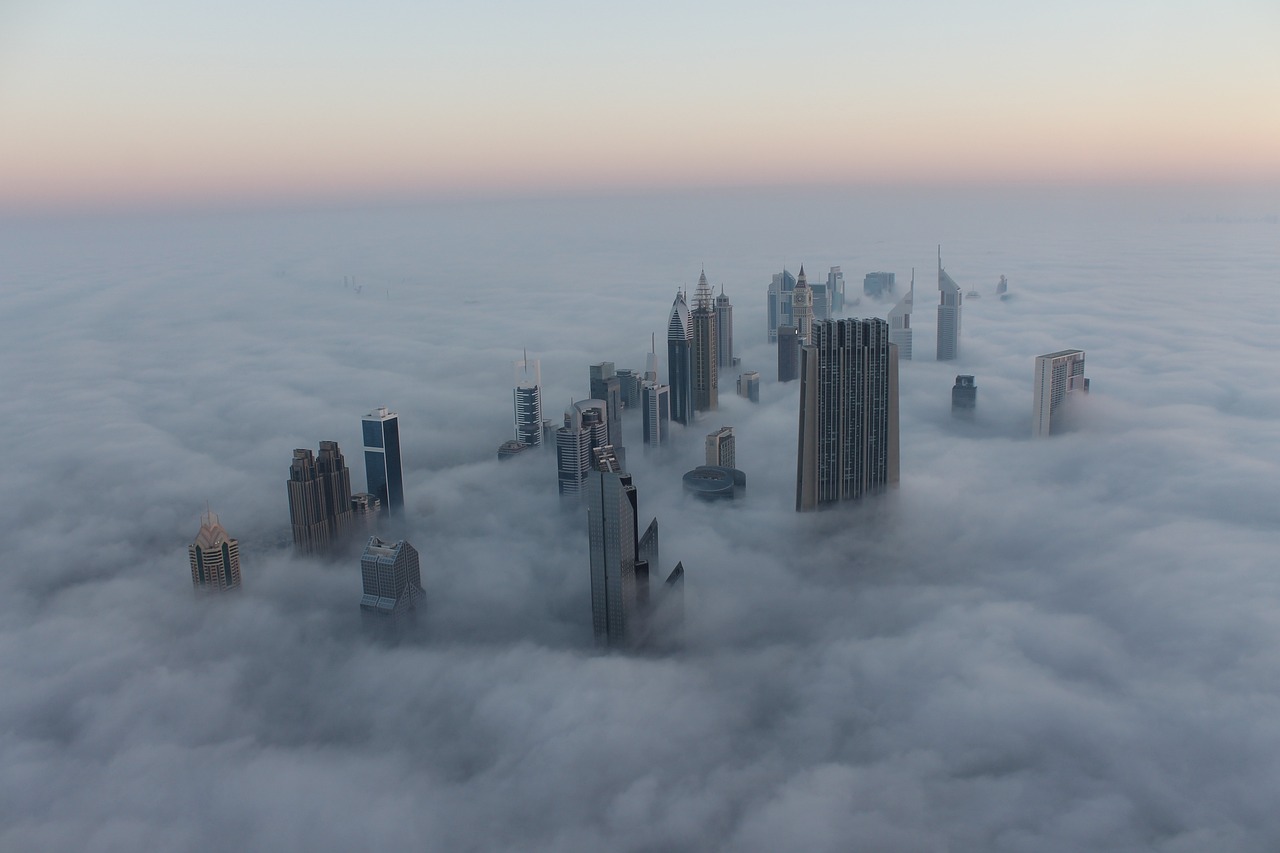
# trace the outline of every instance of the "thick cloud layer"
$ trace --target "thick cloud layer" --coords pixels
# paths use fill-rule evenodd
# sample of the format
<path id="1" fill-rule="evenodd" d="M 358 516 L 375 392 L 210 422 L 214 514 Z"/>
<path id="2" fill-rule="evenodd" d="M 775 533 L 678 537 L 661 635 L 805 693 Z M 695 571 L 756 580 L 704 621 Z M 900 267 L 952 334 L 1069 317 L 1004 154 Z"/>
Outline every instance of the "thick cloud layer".
<path id="1" fill-rule="evenodd" d="M 612 200 L 481 202 L 386 210 L 11 223 L 3 233 L 3 419 L 7 438 L 0 617 L 0 849 L 975 850 L 1275 850 L 1280 840 L 1273 795 L 1280 781 L 1280 585 L 1275 574 L 1280 509 L 1280 370 L 1274 357 L 1280 254 L 1273 195 L 997 196 L 884 192 L 870 195 L 731 194 Z M 589 362 L 638 368 L 678 286 L 693 286 L 701 265 L 734 301 L 739 354 L 764 380 L 758 407 L 722 387 L 720 412 L 679 433 L 666 456 L 641 453 L 636 416 L 625 423 L 643 517 L 659 516 L 664 574 L 678 558 L 687 565 L 685 649 L 675 656 L 598 654 L 591 644 L 585 519 L 557 506 L 553 453 L 495 461 L 510 428 L 510 363 L 524 346 L 542 361 L 547 417 L 587 394 Z M 793 513 L 797 386 L 777 386 L 774 351 L 764 342 L 764 287 L 782 264 L 820 275 L 842 263 L 853 295 L 867 270 L 917 271 L 916 353 L 902 368 L 902 485 L 886 497 L 813 515 Z M 284 482 L 292 448 L 339 440 L 359 487 L 358 416 L 380 404 L 401 413 L 409 513 L 405 534 L 422 552 L 429 613 L 415 641 L 388 647 L 360 631 L 356 558 L 310 559 L 291 553 Z M 1063 346 L 1086 349 L 1093 388 L 1070 435 L 1030 441 L 1032 357 Z M 207 500 L 241 544 L 244 589 L 220 600 L 192 596 L 185 552 Z M 704 433 L 734 424 L 748 500 L 714 507 L 684 499 L 679 474 L 700 461 Z M 932 362 L 936 242 L 953 277 L 986 297 L 965 303 L 960 362 Z M 972 424 L 951 419 L 948 390 L 958 372 L 977 374 L 978 415 Z M 865 299 L 854 315 L 884 315 L 892 303 Z M 992 297 L 999 274 L 1008 275 L 1014 299 Z"/>

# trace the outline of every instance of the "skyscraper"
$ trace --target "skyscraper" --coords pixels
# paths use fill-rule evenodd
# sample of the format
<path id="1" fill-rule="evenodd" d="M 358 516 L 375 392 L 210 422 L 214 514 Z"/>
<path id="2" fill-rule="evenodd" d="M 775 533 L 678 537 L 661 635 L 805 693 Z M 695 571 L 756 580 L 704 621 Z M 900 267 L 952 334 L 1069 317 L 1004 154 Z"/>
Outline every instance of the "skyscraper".
<path id="1" fill-rule="evenodd" d="M 855 499 L 898 481 L 897 350 L 888 340 L 888 324 L 880 319 L 847 320 L 816 323 L 813 344 L 801 348 L 801 377 L 796 507 L 799 512 L 843 500 Z"/>
<path id="2" fill-rule="evenodd" d="M 1084 377 L 1085 352 L 1077 349 L 1068 349 L 1035 357 L 1035 363 L 1032 437 L 1046 437 L 1054 433 L 1054 419 L 1060 415 L 1060 409 L 1074 392 L 1089 392 L 1089 380 Z"/>
<path id="3" fill-rule="evenodd" d="M 575 498 L 580 497 L 585 491 L 588 475 L 593 466 L 595 449 L 607 445 L 606 402 L 592 399 L 571 404 L 564 414 L 564 425 L 556 432 L 558 492 L 561 496 Z"/>
<path id="4" fill-rule="evenodd" d="M 718 406 L 718 335 L 716 306 L 704 271 L 700 276 L 695 294 L 694 309 L 691 314 L 693 333 L 693 396 L 695 412 L 714 411 Z"/>
<path id="5" fill-rule="evenodd" d="M 387 407 L 380 407 L 362 418 L 363 447 L 366 471 L 367 492 L 375 496 L 381 501 L 384 513 L 392 517 L 402 516 L 404 512 L 404 498 L 402 466 L 397 413 L 387 411 Z"/>
<path id="6" fill-rule="evenodd" d="M 392 544 L 371 535 L 361 556 L 360 561 L 363 592 L 360 607 L 363 615 L 379 623 L 388 619 L 393 626 L 417 614 L 416 609 L 426 597 L 421 582 L 418 552 L 409 542 L 402 540 Z"/>
<path id="7" fill-rule="evenodd" d="M 692 421 L 694 398 L 693 373 L 693 329 L 687 304 L 683 293 L 677 292 L 669 317 L 668 330 L 669 384 L 671 391 L 671 419 L 683 425 L 687 425 Z"/>
<path id="8" fill-rule="evenodd" d="M 646 381 L 642 386 L 642 424 L 644 445 L 651 448 L 661 446 L 667 442 L 669 433 L 670 407 L 671 403 L 669 386 Z"/>
<path id="9" fill-rule="evenodd" d="M 953 416 L 962 418 L 973 419 L 976 407 L 976 396 L 977 388 L 974 375 L 957 375 L 952 391 L 952 398 L 951 411 Z"/>
<path id="10" fill-rule="evenodd" d="M 615 371 L 620 384 L 622 404 L 623 409 L 638 409 L 641 403 L 640 395 L 643 378 L 642 374 L 638 371 L 630 369 L 620 368 Z"/>
<path id="11" fill-rule="evenodd" d="M 327 550 L 350 529 L 352 517 L 350 479 L 349 472 L 337 443 L 332 441 L 321 441 L 319 459 L 315 458 L 309 449 L 295 449 L 290 467 L 288 490 L 292 531 L 294 543 L 305 553 L 319 553 Z"/>
<path id="12" fill-rule="evenodd" d="M 739 375 L 737 382 L 737 392 L 740 397 L 744 397 L 755 403 L 759 403 L 759 392 L 760 382 L 759 373 L 755 371 L 749 371 Z"/>
<path id="13" fill-rule="evenodd" d="M 717 361 L 721 372 L 731 369 L 734 365 L 733 348 L 733 308 L 721 285 L 721 294 L 716 297 L 715 305 L 717 332 L 717 348 L 718 352 Z"/>
<path id="14" fill-rule="evenodd" d="M 784 324 L 777 329 L 778 382 L 787 382 L 795 380 L 799 374 L 799 349 L 801 345 L 796 327 Z"/>
<path id="15" fill-rule="evenodd" d="M 220 523 L 217 515 L 209 511 L 201 517 L 201 525 L 195 540 L 189 547 L 189 558 L 193 586 L 198 590 L 220 592 L 237 588 L 242 584 L 238 550 L 238 540 L 229 537 L 225 529 Z"/>
<path id="16" fill-rule="evenodd" d="M 864 294 L 876 298 L 880 297 L 895 290 L 896 286 L 896 274 L 891 272 L 878 271 L 867 273 L 864 278 Z"/>
<path id="17" fill-rule="evenodd" d="M 940 300 L 937 317 L 937 341 L 936 360 L 955 360 L 958 356 L 958 346 L 961 324 L 962 293 L 958 285 L 943 268 L 939 246 L 938 265 L 938 288 L 940 292 Z"/>
<path id="18" fill-rule="evenodd" d="M 840 266 L 832 266 L 829 272 L 827 282 L 827 288 L 831 306 L 832 315 L 837 315 L 844 311 L 845 303 L 845 283 L 843 274 Z"/>
<path id="19" fill-rule="evenodd" d="M 513 363 L 516 373 L 513 393 L 514 405 L 515 441 L 523 446 L 540 446 L 542 442 L 542 419 L 540 364 L 538 360 L 529 361 L 526 353 L 523 359 Z"/>
<path id="20" fill-rule="evenodd" d="M 601 470 L 591 474 L 588 492 L 588 513 L 593 631 L 597 645 L 622 646 L 630 642 L 636 614 L 637 510 L 637 495 L 630 475 L 618 470 Z"/>
<path id="21" fill-rule="evenodd" d="M 733 427 L 726 426 L 706 436 L 705 442 L 706 460 L 706 465 L 732 468 L 736 467 L 735 437 Z"/>
<path id="22" fill-rule="evenodd" d="M 622 401 L 621 383 L 615 372 L 614 362 L 603 362 L 589 366 L 590 390 L 591 398 L 606 401 L 606 421 L 608 436 L 608 443 L 620 451 L 623 446 L 621 419 Z"/>
<path id="23" fill-rule="evenodd" d="M 814 321 L 813 304 L 813 294 L 807 283 L 806 275 L 802 264 L 792 296 L 792 315 L 801 346 L 811 343 L 811 338 Z"/>
<path id="24" fill-rule="evenodd" d="M 792 313 L 792 296 L 796 281 L 795 277 L 784 268 L 782 272 L 773 276 L 767 292 L 767 320 L 768 342 L 775 343 L 779 337 L 777 331 L 780 326 L 793 324 Z"/>
<path id="25" fill-rule="evenodd" d="M 912 360 L 912 331 L 910 323 L 910 316 L 913 310 L 914 288 L 914 267 L 909 289 L 890 311 L 888 317 L 890 342 L 897 345 L 900 360 Z"/>

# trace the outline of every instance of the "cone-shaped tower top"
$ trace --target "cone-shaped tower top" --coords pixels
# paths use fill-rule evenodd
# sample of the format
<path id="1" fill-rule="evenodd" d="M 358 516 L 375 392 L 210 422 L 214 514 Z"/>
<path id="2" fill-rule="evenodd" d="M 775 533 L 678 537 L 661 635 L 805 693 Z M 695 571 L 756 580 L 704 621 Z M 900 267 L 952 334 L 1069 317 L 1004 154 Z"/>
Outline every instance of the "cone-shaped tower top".
<path id="1" fill-rule="evenodd" d="M 958 285 L 944 269 L 942 265 L 940 248 L 939 244 L 938 251 L 938 290 L 947 293 L 959 293 L 960 289 Z"/>
<path id="2" fill-rule="evenodd" d="M 802 263 L 796 282 L 796 287 L 807 287 L 807 280 L 803 264 Z"/>
<path id="3" fill-rule="evenodd" d="M 669 316 L 668 335 L 668 341 L 685 340 L 692 340 L 692 327 L 690 323 L 689 310 L 684 294 L 678 290 Z"/>
<path id="4" fill-rule="evenodd" d="M 201 526 L 194 544 L 206 550 L 222 543 L 231 541 L 231 537 L 220 523 L 218 516 L 210 510 L 201 515 Z"/>
<path id="5" fill-rule="evenodd" d="M 711 288 L 708 282 L 704 271 L 700 276 L 694 298 L 694 306 L 696 309 L 709 310 L 712 308 L 714 296 Z"/>

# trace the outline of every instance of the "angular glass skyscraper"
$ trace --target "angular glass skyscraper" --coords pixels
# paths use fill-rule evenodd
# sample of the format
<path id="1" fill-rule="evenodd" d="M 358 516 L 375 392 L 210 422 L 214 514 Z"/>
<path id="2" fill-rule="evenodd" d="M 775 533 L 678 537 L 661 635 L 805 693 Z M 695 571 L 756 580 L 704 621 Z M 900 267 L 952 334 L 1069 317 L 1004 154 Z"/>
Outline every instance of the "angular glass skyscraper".
<path id="1" fill-rule="evenodd" d="M 619 471 L 601 471 L 592 473 L 589 485 L 588 508 L 593 633 L 598 646 L 622 646 L 630 642 L 636 616 L 636 570 L 638 532 L 636 491 L 629 474 Z"/>
<path id="2" fill-rule="evenodd" d="M 693 373 L 693 329 L 687 304 L 683 293 L 678 292 L 673 302 L 668 325 L 668 358 L 669 384 L 671 391 L 671 419 L 686 426 L 692 421 L 694 398 Z"/>
<path id="3" fill-rule="evenodd" d="M 397 414 L 381 407 L 362 418 L 363 446 L 366 470 L 367 492 L 381 500 L 383 512 L 392 517 L 402 516 L 404 511 L 404 497 L 401 453 Z"/>
<path id="4" fill-rule="evenodd" d="M 379 620 L 388 619 L 395 623 L 415 614 L 416 609 L 425 597 L 420 575 L 419 554 L 411 544 L 403 540 L 392 544 L 371 536 L 361 556 L 362 597 L 360 604 L 362 614 Z"/>
<path id="5" fill-rule="evenodd" d="M 962 293 L 958 285 L 943 268 L 939 246 L 938 265 L 938 288 L 940 292 L 940 302 L 937 315 L 937 342 L 936 359 L 940 361 L 958 359 L 958 346 L 961 324 Z"/>
<path id="6" fill-rule="evenodd" d="M 888 324 L 880 319 L 845 320 L 816 323 L 813 344 L 801 348 L 799 429 L 796 510 L 802 511 L 843 500 L 855 499 L 898 481 L 898 384 L 896 347 L 888 341 Z"/>
<path id="7" fill-rule="evenodd" d="M 694 408 L 696 412 L 713 411 L 718 408 L 718 318 L 711 289 L 703 272 L 700 277 L 695 294 L 694 309 L 691 314 L 693 337 L 693 349 L 692 353 Z"/>

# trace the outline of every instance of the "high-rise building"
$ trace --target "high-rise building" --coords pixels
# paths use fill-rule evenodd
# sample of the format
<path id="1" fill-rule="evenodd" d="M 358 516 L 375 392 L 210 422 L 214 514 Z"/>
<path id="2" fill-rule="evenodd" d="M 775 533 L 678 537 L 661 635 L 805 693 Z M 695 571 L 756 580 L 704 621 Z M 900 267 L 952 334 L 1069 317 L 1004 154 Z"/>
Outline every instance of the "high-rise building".
<path id="1" fill-rule="evenodd" d="M 912 331 L 910 323 L 910 316 L 913 310 L 914 288 L 914 267 L 912 271 L 911 283 L 907 292 L 895 305 L 890 311 L 888 317 L 890 342 L 897 346 L 900 360 L 912 360 Z"/>
<path id="2" fill-rule="evenodd" d="M 793 325 L 792 312 L 792 296 L 796 282 L 795 277 L 784 268 L 782 272 L 773 276 L 767 292 L 767 320 L 768 342 L 775 343 L 778 338 L 778 328 L 782 325 Z"/>
<path id="3" fill-rule="evenodd" d="M 636 490 L 629 474 L 618 470 L 601 470 L 592 473 L 588 487 L 588 517 L 593 631 L 597 645 L 624 646 L 632 641 L 636 618 L 636 572 L 638 531 Z"/>
<path id="4" fill-rule="evenodd" d="M 375 496 L 365 493 L 356 493 L 351 496 L 352 522 L 353 532 L 360 532 L 370 536 L 376 528 L 378 519 L 381 513 L 380 500 Z M 516 445 L 522 448 L 525 445 Z"/>
<path id="5" fill-rule="evenodd" d="M 693 357 L 693 328 L 688 307 L 683 293 L 677 292 L 669 317 L 668 330 L 668 371 L 671 394 L 671 420 L 687 426 L 692 420 L 694 400 Z"/>
<path id="6" fill-rule="evenodd" d="M 840 266 L 833 266 L 828 273 L 827 286 L 831 307 L 832 315 L 837 315 L 844 311 L 845 303 L 845 280 Z"/>
<path id="7" fill-rule="evenodd" d="M 615 366 L 613 362 L 603 362 L 589 366 L 591 398 L 606 401 L 606 421 L 608 436 L 608 443 L 619 449 L 623 447 L 621 419 L 622 399 L 621 384 L 615 373 Z"/>
<path id="8" fill-rule="evenodd" d="M 363 447 L 366 471 L 367 492 L 378 497 L 386 514 L 392 517 L 402 516 L 404 512 L 404 494 L 401 453 L 397 414 L 384 407 L 380 407 L 362 418 Z"/>
<path id="9" fill-rule="evenodd" d="M 693 333 L 693 396 L 695 412 L 713 411 L 718 408 L 718 341 L 717 314 L 711 289 L 703 272 L 700 277 L 695 293 L 694 308 L 691 314 Z"/>
<path id="10" fill-rule="evenodd" d="M 1083 350 L 1069 349 L 1038 356 L 1035 360 L 1034 391 L 1032 430 L 1033 437 L 1047 437 L 1055 431 L 1055 418 L 1060 418 L 1060 410 L 1074 392 L 1089 392 L 1089 380 L 1084 376 L 1085 354 Z"/>
<path id="11" fill-rule="evenodd" d="M 402 540 L 392 544 L 371 535 L 360 559 L 363 592 L 360 605 L 363 616 L 381 623 L 387 619 L 392 624 L 398 624 L 416 615 L 416 610 L 425 598 L 420 576 L 419 553 L 409 542 Z"/>
<path id="12" fill-rule="evenodd" d="M 802 348 L 796 507 L 799 512 L 843 500 L 855 499 L 898 481 L 898 400 L 897 351 L 888 339 L 888 323 L 879 319 L 824 321 L 815 325 L 814 343 Z"/>
<path id="13" fill-rule="evenodd" d="M 666 443 L 668 439 L 671 409 L 670 386 L 647 381 L 642 384 L 642 431 L 644 445 L 649 448 L 658 447 Z"/>
<path id="14" fill-rule="evenodd" d="M 542 419 L 540 364 L 538 360 L 529 361 L 526 353 L 523 359 L 513 363 L 516 373 L 513 394 L 514 404 L 515 442 L 525 446 L 540 446 L 542 442 Z"/>
<path id="15" fill-rule="evenodd" d="M 1008 283 L 1006 275 L 1001 275 L 996 288 L 996 295 L 1002 300 L 1007 300 L 1008 296 Z"/>
<path id="16" fill-rule="evenodd" d="M 623 409 L 638 409 L 641 403 L 641 385 L 643 378 L 640 372 L 632 369 L 619 368 L 615 371 L 620 384 L 622 403 Z"/>
<path id="17" fill-rule="evenodd" d="M 976 396 L 977 388 L 974 375 L 957 375 L 952 391 L 952 400 L 951 409 L 952 415 L 956 417 L 972 419 L 976 408 Z"/>
<path id="18" fill-rule="evenodd" d="M 759 403 L 759 394 L 760 380 L 759 373 L 755 371 L 750 371 L 739 375 L 737 382 L 737 392 L 740 397 L 744 397 L 755 403 Z"/>
<path id="19" fill-rule="evenodd" d="M 792 311 L 794 324 L 797 329 L 800 346 L 810 344 L 814 320 L 813 303 L 813 294 L 807 283 L 806 275 L 802 264 L 792 296 Z"/>
<path id="20" fill-rule="evenodd" d="M 706 465 L 732 468 L 736 467 L 735 437 L 733 427 L 725 426 L 714 432 L 707 435 L 705 441 Z"/>
<path id="21" fill-rule="evenodd" d="M 786 325 L 778 326 L 777 340 L 778 382 L 787 382 L 795 380 L 799 375 L 799 351 L 801 344 L 796 326 Z"/>
<path id="22" fill-rule="evenodd" d="M 201 524 L 196 539 L 189 547 L 189 559 L 193 585 L 197 590 L 219 592 L 237 588 L 241 586 L 241 574 L 238 550 L 238 540 L 231 538 L 219 521 L 218 516 L 209 510 L 201 518 Z"/>
<path id="23" fill-rule="evenodd" d="M 333 441 L 321 441 L 318 460 L 309 449 L 295 449 L 290 467 L 288 490 L 292 531 L 294 543 L 305 553 L 318 553 L 326 551 L 350 530 L 352 517 L 350 479 L 349 471 L 337 443 Z"/>
<path id="24" fill-rule="evenodd" d="M 593 466 L 595 449 L 608 445 L 606 414 L 608 405 L 602 400 L 591 399 L 574 403 L 565 411 L 563 427 L 556 432 L 558 491 L 561 496 L 577 498 L 584 493 L 589 473 Z"/>
<path id="25" fill-rule="evenodd" d="M 896 274 L 891 272 L 878 271 L 867 273 L 864 278 L 864 294 L 871 297 L 878 298 L 888 293 L 892 293 L 896 287 Z"/>
<path id="26" fill-rule="evenodd" d="M 812 295 L 813 315 L 814 320 L 831 319 L 831 306 L 828 285 L 824 282 L 813 282 L 808 285 Z"/>
<path id="27" fill-rule="evenodd" d="M 721 372 L 731 369 L 734 365 L 733 348 L 733 308 L 721 284 L 721 293 L 715 298 L 715 307 L 717 331 L 717 362 Z"/>
<path id="28" fill-rule="evenodd" d="M 940 292 L 940 300 L 937 317 L 937 342 L 936 359 L 940 361 L 945 360 L 955 360 L 958 356 L 958 344 L 961 327 L 962 294 L 958 285 L 943 268 L 939 246 L 938 265 L 938 288 Z"/>
<path id="29" fill-rule="evenodd" d="M 655 517 L 637 543 L 636 581 L 637 609 L 642 614 L 647 613 L 650 595 L 649 584 L 651 572 L 658 572 L 660 567 L 658 523 Z"/>

